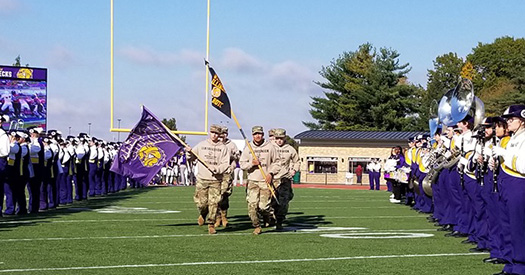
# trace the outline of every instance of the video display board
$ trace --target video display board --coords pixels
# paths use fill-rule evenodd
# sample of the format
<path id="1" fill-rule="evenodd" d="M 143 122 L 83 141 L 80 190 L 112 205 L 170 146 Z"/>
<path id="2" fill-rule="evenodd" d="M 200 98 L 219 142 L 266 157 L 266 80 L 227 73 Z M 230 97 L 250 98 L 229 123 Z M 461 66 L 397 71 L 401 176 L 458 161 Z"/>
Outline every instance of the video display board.
<path id="1" fill-rule="evenodd" d="M 10 122 L 3 125 L 4 129 L 25 129 L 32 126 L 41 127 L 46 131 L 47 117 L 47 69 L 39 68 L 6 66 L 0 65 L 0 114 L 10 116 Z"/>

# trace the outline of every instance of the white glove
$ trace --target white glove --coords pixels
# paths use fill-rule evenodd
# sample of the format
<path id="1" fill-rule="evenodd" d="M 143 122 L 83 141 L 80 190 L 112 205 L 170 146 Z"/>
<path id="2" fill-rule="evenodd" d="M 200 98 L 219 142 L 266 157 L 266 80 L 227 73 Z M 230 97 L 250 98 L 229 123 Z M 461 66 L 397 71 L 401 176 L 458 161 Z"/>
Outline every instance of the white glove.
<path id="1" fill-rule="evenodd" d="M 495 162 L 494 158 L 490 158 L 488 162 L 488 166 L 491 171 L 494 171 Z"/>
<path id="2" fill-rule="evenodd" d="M 493 152 L 494 155 L 497 156 L 504 156 L 506 153 L 506 149 L 499 146 L 496 146 L 492 148 Z"/>

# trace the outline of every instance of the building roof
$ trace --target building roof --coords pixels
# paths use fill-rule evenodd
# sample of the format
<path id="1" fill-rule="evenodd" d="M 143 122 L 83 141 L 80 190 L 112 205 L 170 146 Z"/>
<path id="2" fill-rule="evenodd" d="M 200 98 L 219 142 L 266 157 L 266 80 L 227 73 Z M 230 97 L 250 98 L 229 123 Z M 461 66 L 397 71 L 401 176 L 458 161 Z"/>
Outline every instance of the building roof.
<path id="1" fill-rule="evenodd" d="M 384 141 L 405 140 L 421 134 L 429 134 L 426 132 L 406 132 L 384 131 L 343 131 L 321 130 L 311 130 L 303 132 L 296 135 L 293 139 L 308 140 L 343 140 L 347 141 L 358 140 L 369 140 Z"/>

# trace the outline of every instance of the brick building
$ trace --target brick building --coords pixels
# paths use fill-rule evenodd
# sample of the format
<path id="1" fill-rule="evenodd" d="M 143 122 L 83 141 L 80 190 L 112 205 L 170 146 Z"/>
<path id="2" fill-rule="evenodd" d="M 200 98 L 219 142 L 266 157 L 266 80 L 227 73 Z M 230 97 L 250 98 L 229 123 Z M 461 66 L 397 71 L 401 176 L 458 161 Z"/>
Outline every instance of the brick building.
<path id="1" fill-rule="evenodd" d="M 299 141 L 299 148 L 298 152 L 301 163 L 300 174 L 300 183 L 325 184 L 356 184 L 355 170 L 359 164 L 364 168 L 362 184 L 368 184 L 368 177 L 367 164 L 374 158 L 386 159 L 390 156 L 391 148 L 398 145 L 403 148 L 407 148 L 407 140 L 420 134 L 426 134 L 422 132 L 391 132 L 369 131 L 338 131 L 316 130 L 310 130 L 298 134 L 293 138 Z M 381 176 L 382 184 L 384 180 Z"/>

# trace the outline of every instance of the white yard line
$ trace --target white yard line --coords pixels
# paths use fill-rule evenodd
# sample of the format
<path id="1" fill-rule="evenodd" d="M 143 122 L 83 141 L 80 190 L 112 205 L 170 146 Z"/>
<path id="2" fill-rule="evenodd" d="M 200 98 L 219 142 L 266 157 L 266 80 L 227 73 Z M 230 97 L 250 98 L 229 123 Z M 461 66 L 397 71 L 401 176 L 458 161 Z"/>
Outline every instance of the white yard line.
<path id="1" fill-rule="evenodd" d="M 43 219 L 27 220 L 22 220 L 4 221 L 0 222 L 0 224 L 26 224 L 42 222 L 45 223 L 73 223 L 110 222 L 132 222 L 155 221 L 195 221 L 195 218 L 161 218 L 159 219 L 106 219 L 76 220 L 47 220 Z M 325 220 L 336 219 L 372 219 L 379 218 L 383 219 L 396 218 L 421 218 L 425 216 L 347 216 L 349 217 L 341 216 L 336 217 L 324 217 Z M 293 218 L 293 215 L 289 216 Z"/>
<path id="2" fill-rule="evenodd" d="M 137 268 L 166 267 L 185 266 L 208 265 L 229 265 L 252 264 L 277 263 L 304 262 L 336 261 L 367 259 L 378 259 L 401 258 L 433 257 L 471 256 L 484 255 L 487 253 L 448 253 L 446 254 L 420 254 L 398 255 L 387 255 L 365 256 L 336 257 L 324 258 L 285 259 L 258 260 L 252 261 L 227 261 L 205 262 L 168 263 L 164 264 L 146 264 L 124 265 L 102 266 L 65 267 L 47 268 L 10 269 L 0 269 L 0 273 L 28 272 L 47 271 L 61 271 L 82 270 L 105 269 Z"/>

